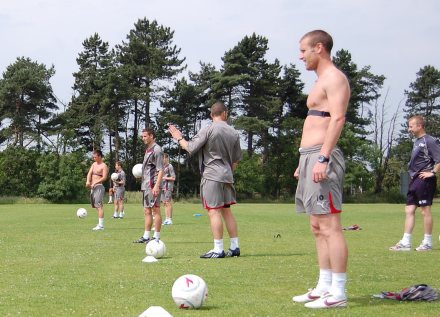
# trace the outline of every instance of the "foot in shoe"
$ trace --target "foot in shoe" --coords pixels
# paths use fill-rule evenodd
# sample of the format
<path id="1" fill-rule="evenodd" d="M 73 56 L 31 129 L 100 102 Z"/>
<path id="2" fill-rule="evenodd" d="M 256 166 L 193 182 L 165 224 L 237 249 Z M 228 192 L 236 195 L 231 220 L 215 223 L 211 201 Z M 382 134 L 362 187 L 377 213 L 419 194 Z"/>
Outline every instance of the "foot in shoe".
<path id="1" fill-rule="evenodd" d="M 330 293 L 326 293 L 326 294 L 322 296 L 318 299 L 317 300 L 306 303 L 304 306 L 308 308 L 317 309 L 339 308 L 343 308 L 347 307 L 347 300 L 346 298 L 340 299 L 334 298 Z"/>
<path id="2" fill-rule="evenodd" d="M 240 255 L 240 248 L 235 248 L 234 250 L 230 249 L 229 248 L 225 255 L 227 257 L 239 257 Z"/>
<path id="3" fill-rule="evenodd" d="M 322 294 L 322 293 L 314 291 L 316 290 L 314 289 L 308 289 L 310 290 L 306 293 L 301 295 L 295 296 L 291 299 L 295 302 L 300 303 L 305 303 L 314 301 L 320 298 Z"/>
<path id="4" fill-rule="evenodd" d="M 200 256 L 200 258 L 205 258 L 203 259 L 212 258 L 225 258 L 225 253 L 224 251 L 218 252 L 213 251 L 215 250 L 211 250 L 206 253 Z"/>

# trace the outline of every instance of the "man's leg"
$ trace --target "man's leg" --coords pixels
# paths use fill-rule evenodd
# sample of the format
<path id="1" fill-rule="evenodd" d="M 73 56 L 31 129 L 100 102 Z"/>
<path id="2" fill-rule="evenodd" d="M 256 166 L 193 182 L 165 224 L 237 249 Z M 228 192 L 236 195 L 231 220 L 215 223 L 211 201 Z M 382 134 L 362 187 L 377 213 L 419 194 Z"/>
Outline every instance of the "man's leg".
<path id="1" fill-rule="evenodd" d="M 320 280 L 317 287 L 320 286 L 322 271 L 328 272 L 329 267 L 331 270 L 331 286 L 328 294 L 325 294 L 316 300 L 305 304 L 307 308 L 322 308 L 343 307 L 347 307 L 347 297 L 345 291 L 345 287 L 347 279 L 347 274 L 348 250 L 345 238 L 342 229 L 340 217 L 340 212 L 335 214 L 311 216 L 312 229 L 316 238 L 316 243 L 320 268 Z M 327 283 L 326 287 L 328 287 L 328 281 L 323 280 L 323 284 Z"/>
<path id="2" fill-rule="evenodd" d="M 209 217 L 211 229 L 214 241 L 214 248 L 205 254 L 200 257 L 202 258 L 224 258 L 225 256 L 223 241 L 223 228 L 222 213 L 222 209 L 209 209 L 208 212 Z"/>
<path id="3" fill-rule="evenodd" d="M 160 240 L 160 234 L 162 222 L 161 211 L 160 212 L 160 207 L 156 206 L 152 208 L 152 210 L 154 214 L 154 227 L 155 229 L 154 238 L 158 240 L 159 238 Z"/>
<path id="4" fill-rule="evenodd" d="M 424 225 L 424 238 L 422 242 L 419 247 L 416 248 L 417 251 L 431 251 L 432 249 L 432 239 L 433 223 L 433 219 L 431 210 L 431 206 L 421 206 L 421 213 L 423 217 Z"/>
<path id="5" fill-rule="evenodd" d="M 238 234 L 238 228 L 236 220 L 234 216 L 230 207 L 226 208 L 222 208 L 222 216 L 225 222 L 226 227 L 230 238 L 230 247 L 226 254 L 227 257 L 236 257 L 240 256 L 240 250 Z"/>

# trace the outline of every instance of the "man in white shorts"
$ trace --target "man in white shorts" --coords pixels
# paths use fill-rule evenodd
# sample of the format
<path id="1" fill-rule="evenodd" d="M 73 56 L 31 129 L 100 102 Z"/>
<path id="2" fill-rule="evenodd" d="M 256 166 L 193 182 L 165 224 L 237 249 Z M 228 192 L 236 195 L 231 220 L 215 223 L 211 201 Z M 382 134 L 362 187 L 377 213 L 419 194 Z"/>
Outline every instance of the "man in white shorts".
<path id="1" fill-rule="evenodd" d="M 228 114 L 226 106 L 221 102 L 215 102 L 211 108 L 211 117 L 213 121 L 211 125 L 203 128 L 190 141 L 186 141 L 183 137 L 181 132 L 173 125 L 169 125 L 169 130 L 174 139 L 178 141 L 180 146 L 190 154 L 199 153 L 199 163 L 202 176 L 200 189 L 203 206 L 208 210 L 214 241 L 214 248 L 201 256 L 201 258 L 213 258 L 236 257 L 240 256 L 240 252 L 237 223 L 230 207 L 231 205 L 236 203 L 236 195 L 234 185 L 233 172 L 238 164 L 242 157 L 239 134 L 233 127 L 229 126 L 227 122 Z M 225 254 L 223 240 L 223 220 L 224 220 L 231 242 L 229 249 Z"/>
<path id="2" fill-rule="evenodd" d="M 329 34 L 321 30 L 315 30 L 304 35 L 300 41 L 300 58 L 305 64 L 307 70 L 315 71 L 318 78 L 307 99 L 308 115 L 304 123 L 302 137 L 300 145 L 300 163 L 293 176 L 299 180 L 296 195 L 297 212 L 306 212 L 309 216 L 312 231 L 315 237 L 320 273 L 318 282 L 315 288 L 302 295 L 292 297 L 294 302 L 302 303 L 309 308 L 330 308 L 347 306 L 347 296 L 345 290 L 348 253 L 348 249 L 342 229 L 341 221 L 343 180 L 345 168 L 344 159 L 341 151 L 336 147 L 345 123 L 345 118 L 350 96 L 350 88 L 347 78 L 333 63 L 331 59 L 331 50 L 334 42 Z"/>

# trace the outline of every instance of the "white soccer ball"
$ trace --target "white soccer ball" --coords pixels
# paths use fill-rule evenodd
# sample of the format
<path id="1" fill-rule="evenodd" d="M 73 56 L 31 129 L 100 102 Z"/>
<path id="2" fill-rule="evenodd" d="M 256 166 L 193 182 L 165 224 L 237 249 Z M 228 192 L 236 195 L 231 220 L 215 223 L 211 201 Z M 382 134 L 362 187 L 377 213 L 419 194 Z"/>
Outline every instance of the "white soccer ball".
<path id="1" fill-rule="evenodd" d="M 117 173 L 113 173 L 111 174 L 111 178 L 113 181 L 117 181 L 119 177 L 119 174 Z"/>
<path id="2" fill-rule="evenodd" d="M 174 283 L 172 289 L 172 296 L 174 301 L 179 308 L 184 309 L 196 309 L 201 307 L 205 302 L 207 298 L 208 294 L 208 289 L 207 285 L 204 280 L 200 277 L 196 275 L 191 274 L 187 274 L 178 278 Z"/>
<path id="3" fill-rule="evenodd" d="M 135 178 L 141 178 L 142 176 L 142 164 L 138 164 L 134 165 L 132 169 L 132 173 Z"/>
<path id="4" fill-rule="evenodd" d="M 150 241 L 149 241 L 146 246 L 146 254 L 150 256 L 152 256 L 157 259 L 162 258 L 166 253 L 166 247 L 163 241 L 162 240 L 158 240 L 154 239 Z"/>
<path id="5" fill-rule="evenodd" d="M 85 218 L 87 215 L 87 210 L 84 208 L 79 208 L 77 211 L 77 216 L 80 218 Z"/>

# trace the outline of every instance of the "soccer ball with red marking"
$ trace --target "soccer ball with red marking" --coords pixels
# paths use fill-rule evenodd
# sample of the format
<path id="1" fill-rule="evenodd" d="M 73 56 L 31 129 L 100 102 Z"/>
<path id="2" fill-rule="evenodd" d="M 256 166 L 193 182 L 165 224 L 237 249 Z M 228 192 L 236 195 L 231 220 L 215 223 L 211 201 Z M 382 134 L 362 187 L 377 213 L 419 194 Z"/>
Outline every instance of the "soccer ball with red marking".
<path id="1" fill-rule="evenodd" d="M 117 173 L 112 173 L 111 176 L 111 180 L 116 181 L 119 179 L 119 174 Z"/>
<path id="2" fill-rule="evenodd" d="M 178 278 L 174 283 L 172 289 L 172 296 L 174 301 L 179 308 L 184 309 L 196 309 L 201 307 L 205 302 L 207 298 L 208 294 L 208 289 L 207 285 L 204 280 L 200 277 L 196 275 L 191 274 L 187 274 Z"/>

